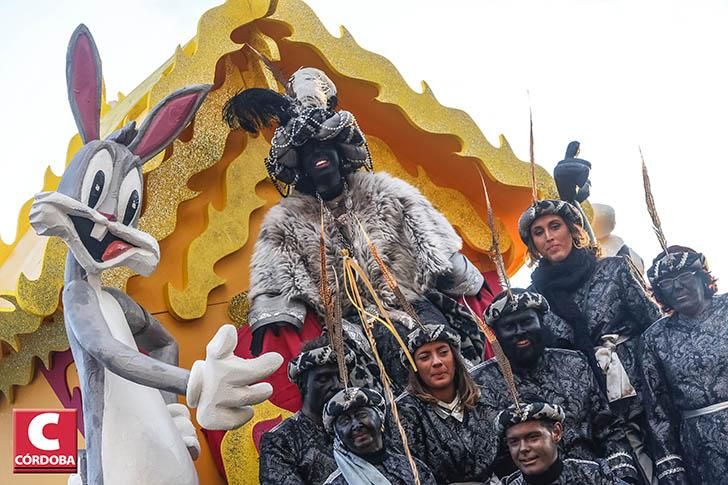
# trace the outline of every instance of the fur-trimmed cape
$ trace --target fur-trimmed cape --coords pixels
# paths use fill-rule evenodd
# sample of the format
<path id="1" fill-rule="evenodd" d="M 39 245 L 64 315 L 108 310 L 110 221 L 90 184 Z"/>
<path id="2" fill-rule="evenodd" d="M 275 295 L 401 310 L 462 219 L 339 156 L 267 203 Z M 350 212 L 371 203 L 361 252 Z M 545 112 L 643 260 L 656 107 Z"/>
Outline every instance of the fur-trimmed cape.
<path id="1" fill-rule="evenodd" d="M 461 249 L 462 241 L 445 217 L 414 187 L 386 173 L 357 172 L 348 177 L 348 191 L 352 204 L 350 212 L 359 219 L 385 263 L 394 275 L 407 299 L 412 301 L 436 286 L 437 277 L 452 270 L 451 257 Z M 256 299 L 265 300 L 268 306 L 273 300 L 285 305 L 304 304 L 323 315 L 319 295 L 320 273 L 319 241 L 320 237 L 320 203 L 315 197 L 296 192 L 283 199 L 267 213 L 260 231 L 252 260 L 250 293 L 251 308 L 250 323 L 270 317 L 270 306 L 266 312 L 256 311 Z M 387 309 L 397 308 L 396 298 L 388 287 L 356 221 L 344 211 L 334 223 L 333 216 L 326 219 L 326 248 L 329 267 L 334 266 L 343 293 L 341 246 L 336 225 L 350 242 L 354 258 L 365 271 Z M 344 315 L 354 310 L 344 295 L 342 302 Z M 329 271 L 329 286 L 334 289 L 334 271 Z"/>

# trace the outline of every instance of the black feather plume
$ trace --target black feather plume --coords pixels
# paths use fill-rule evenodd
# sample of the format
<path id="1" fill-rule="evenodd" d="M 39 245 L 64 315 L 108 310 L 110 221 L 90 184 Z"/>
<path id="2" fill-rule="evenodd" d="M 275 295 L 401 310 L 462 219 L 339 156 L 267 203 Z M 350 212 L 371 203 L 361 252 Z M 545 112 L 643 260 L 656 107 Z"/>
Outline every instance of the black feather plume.
<path id="1" fill-rule="evenodd" d="M 256 133 L 263 127 L 270 127 L 274 121 L 277 125 L 284 125 L 295 115 L 291 100 L 275 91 L 262 88 L 249 88 L 238 93 L 227 102 L 223 110 L 223 117 L 231 128 L 239 127 L 251 133 Z"/>

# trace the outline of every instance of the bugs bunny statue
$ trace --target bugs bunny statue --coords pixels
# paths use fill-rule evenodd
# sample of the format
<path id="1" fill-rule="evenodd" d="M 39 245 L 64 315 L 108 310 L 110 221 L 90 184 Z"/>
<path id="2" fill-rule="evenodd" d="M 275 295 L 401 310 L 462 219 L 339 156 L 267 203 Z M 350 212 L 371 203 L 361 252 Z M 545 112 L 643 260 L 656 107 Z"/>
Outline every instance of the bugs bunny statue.
<path id="1" fill-rule="evenodd" d="M 191 371 L 178 367 L 178 344 L 162 325 L 124 292 L 101 286 L 101 272 L 122 265 L 147 276 L 159 262 L 159 245 L 153 237 L 137 228 L 143 197 L 142 165 L 171 143 L 192 118 L 210 89 L 209 85 L 188 86 L 169 95 L 152 109 L 138 130 L 134 121 L 100 141 L 101 64 L 93 38 L 83 24 L 72 35 L 67 54 L 67 79 L 70 104 L 84 146 L 77 152 L 61 179 L 57 191 L 37 194 L 31 210 L 30 221 L 37 234 L 62 237 L 70 249 L 66 264 L 63 303 L 66 329 L 81 383 L 86 445 L 85 476 L 77 477 L 90 484 L 198 484 L 198 478 L 192 461 L 199 453 L 199 443 L 186 406 L 177 403 L 177 395 L 185 395 L 189 406 L 197 408 L 197 422 L 209 429 L 234 429 L 253 417 L 251 405 L 267 399 L 273 390 L 268 383 L 253 384 L 276 370 L 283 361 L 279 354 L 272 353 L 248 361 L 232 355 L 238 339 L 233 325 L 223 325 L 207 346 L 206 359 L 195 362 Z"/>

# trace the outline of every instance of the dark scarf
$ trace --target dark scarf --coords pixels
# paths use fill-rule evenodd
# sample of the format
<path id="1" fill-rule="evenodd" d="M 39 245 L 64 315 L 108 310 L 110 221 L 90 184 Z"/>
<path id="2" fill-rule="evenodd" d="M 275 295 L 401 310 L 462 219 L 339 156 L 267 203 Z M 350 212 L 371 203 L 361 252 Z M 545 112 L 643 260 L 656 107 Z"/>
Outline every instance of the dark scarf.
<path id="1" fill-rule="evenodd" d="M 563 463 L 560 457 L 557 457 L 556 461 L 545 471 L 543 473 L 536 475 L 529 475 L 523 474 L 525 482 L 530 485 L 550 485 L 556 482 L 560 477 L 563 467 Z"/>
<path id="2" fill-rule="evenodd" d="M 597 260 L 596 256 L 588 250 L 574 248 L 563 262 L 552 264 L 544 258 L 540 260 L 538 267 L 532 272 L 532 280 L 535 287 L 548 301 L 553 312 L 567 322 L 573 330 L 575 347 L 585 355 L 600 387 L 606 394 L 606 384 L 604 374 L 596 360 L 593 341 L 589 331 L 588 320 L 575 301 L 574 296 L 577 290 L 588 281 L 594 272 Z"/>

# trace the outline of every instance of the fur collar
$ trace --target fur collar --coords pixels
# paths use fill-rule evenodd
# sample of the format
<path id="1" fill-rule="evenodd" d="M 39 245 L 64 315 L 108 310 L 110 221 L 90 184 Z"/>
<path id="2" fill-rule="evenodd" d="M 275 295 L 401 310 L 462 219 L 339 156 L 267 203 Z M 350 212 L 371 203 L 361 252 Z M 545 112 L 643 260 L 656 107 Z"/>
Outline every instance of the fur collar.
<path id="1" fill-rule="evenodd" d="M 359 219 L 385 263 L 394 275 L 408 300 L 414 300 L 426 290 L 434 287 L 438 276 L 451 269 L 450 257 L 461 248 L 461 240 L 447 220 L 416 188 L 384 172 L 373 173 L 359 172 L 348 177 L 348 193 L 351 199 L 351 213 Z M 320 272 L 319 242 L 320 234 L 320 205 L 315 197 L 296 192 L 283 199 L 267 213 L 260 231 L 252 260 L 250 299 L 262 294 L 285 296 L 289 300 L 298 299 L 321 313 L 319 294 Z M 342 268 L 338 230 L 350 241 L 354 258 L 367 274 L 382 301 L 389 310 L 396 306 L 396 299 L 387 286 L 359 228 L 351 215 L 345 213 L 337 218 L 328 217 L 326 224 L 326 253 L 329 266 L 334 266 L 340 279 L 339 284 L 343 293 Z M 351 309 L 348 299 L 342 297 L 344 316 Z M 329 271 L 329 286 L 335 288 L 333 271 Z"/>

